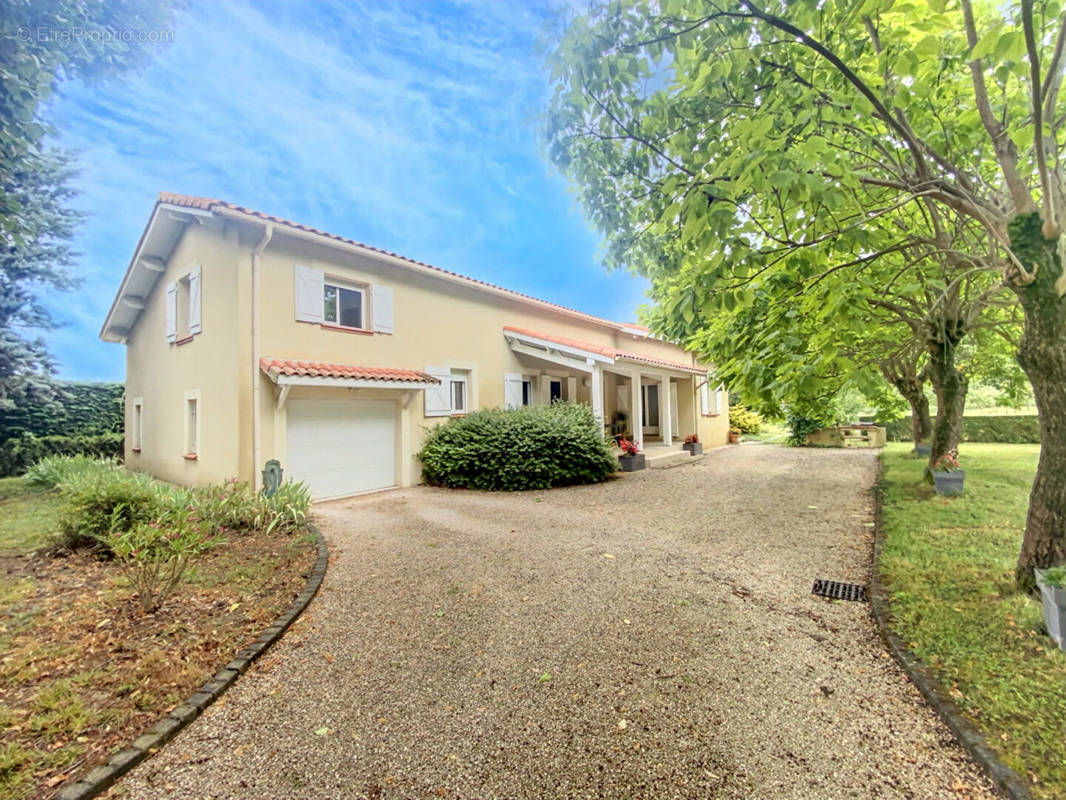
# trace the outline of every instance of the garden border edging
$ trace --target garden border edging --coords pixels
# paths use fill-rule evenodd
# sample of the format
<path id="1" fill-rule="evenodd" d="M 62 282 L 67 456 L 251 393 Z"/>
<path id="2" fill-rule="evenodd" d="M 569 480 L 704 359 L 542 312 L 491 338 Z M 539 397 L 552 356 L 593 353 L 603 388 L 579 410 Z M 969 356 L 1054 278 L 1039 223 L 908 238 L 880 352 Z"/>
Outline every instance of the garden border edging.
<path id="1" fill-rule="evenodd" d="M 1033 800 L 1027 784 L 1019 774 L 1000 760 L 980 731 L 964 717 L 957 705 L 940 691 L 938 682 L 888 624 L 887 602 L 879 576 L 879 569 L 884 541 L 883 526 L 883 462 L 880 453 L 877 462 L 877 480 L 874 488 L 875 504 L 875 518 L 873 560 L 869 593 L 871 610 L 879 632 L 888 649 L 914 686 L 919 690 L 928 704 L 932 707 L 972 758 L 982 767 L 997 787 L 1011 800 Z"/>
<path id="2" fill-rule="evenodd" d="M 210 680 L 126 747 L 114 755 L 107 763 L 96 766 L 80 779 L 64 787 L 57 796 L 57 800 L 90 800 L 111 787 L 117 780 L 154 753 L 194 720 L 233 685 L 239 676 L 248 670 L 252 663 L 271 647 L 300 616 L 318 592 L 325 575 L 328 564 L 328 550 L 321 532 L 313 523 L 308 528 L 315 538 L 317 557 L 304 589 L 293 601 L 287 610 L 274 620 L 251 645 L 238 652 L 232 660 L 214 674 Z"/>

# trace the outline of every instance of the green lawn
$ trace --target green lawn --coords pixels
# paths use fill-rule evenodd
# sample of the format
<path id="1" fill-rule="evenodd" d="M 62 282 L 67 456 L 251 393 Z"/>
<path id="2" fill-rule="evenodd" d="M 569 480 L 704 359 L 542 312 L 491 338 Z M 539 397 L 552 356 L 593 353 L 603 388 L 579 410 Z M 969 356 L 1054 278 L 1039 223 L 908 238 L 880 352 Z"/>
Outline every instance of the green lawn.
<path id="1" fill-rule="evenodd" d="M 960 449 L 961 466 L 967 471 L 965 495 L 955 498 L 940 498 L 921 479 L 925 461 L 909 456 L 910 444 L 894 443 L 884 450 L 884 550 L 880 569 L 891 598 L 890 611 L 895 629 L 916 655 L 939 674 L 943 687 L 984 732 L 1005 762 L 1034 781 L 1033 795 L 1043 798 L 1066 798 L 1066 652 L 1059 651 L 1045 634 L 1039 601 L 1014 591 L 1013 571 L 1025 522 L 1027 499 L 1040 447 L 1035 445 L 963 444 Z"/>
<path id="2" fill-rule="evenodd" d="M 51 535 L 57 527 L 63 502 L 58 492 L 46 491 L 30 486 L 23 477 L 0 478 L 0 555 L 19 555 L 39 548 L 47 544 Z"/>

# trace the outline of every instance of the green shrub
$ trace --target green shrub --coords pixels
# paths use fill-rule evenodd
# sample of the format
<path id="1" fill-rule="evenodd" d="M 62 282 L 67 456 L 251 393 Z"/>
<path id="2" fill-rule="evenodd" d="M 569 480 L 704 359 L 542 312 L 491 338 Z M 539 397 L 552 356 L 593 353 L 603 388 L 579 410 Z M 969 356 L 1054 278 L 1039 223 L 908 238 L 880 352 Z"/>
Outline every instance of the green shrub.
<path id="1" fill-rule="evenodd" d="M 59 382 L 59 394 L 54 403 L 36 403 L 0 410 L 0 443 L 29 434 L 38 437 L 78 437 L 122 433 L 124 423 L 124 386 L 120 383 L 86 382 Z"/>
<path id="2" fill-rule="evenodd" d="M 118 459 L 123 456 L 124 438 L 122 433 L 106 433 L 97 435 L 73 436 L 47 436 L 39 437 L 29 434 L 9 439 L 0 445 L 0 477 L 22 474 L 33 465 L 50 456 L 87 456 L 92 459 Z"/>
<path id="3" fill-rule="evenodd" d="M 825 427 L 825 423 L 816 419 L 804 416 L 788 416 L 787 423 L 790 430 L 788 438 L 788 443 L 795 446 L 800 446 L 805 444 L 807 435 L 812 433 Z"/>
<path id="4" fill-rule="evenodd" d="M 262 511 L 257 526 L 267 532 L 277 530 L 288 533 L 298 532 L 306 529 L 311 501 L 310 489 L 304 483 L 287 480 L 278 487 L 274 494 L 268 497 L 259 493 Z"/>
<path id="5" fill-rule="evenodd" d="M 208 535 L 209 527 L 199 516 L 194 507 L 175 503 L 161 509 L 157 518 L 149 522 L 139 521 L 130 527 L 121 507 L 115 508 L 112 529 L 100 540 L 111 552 L 136 593 L 143 613 L 152 613 L 160 607 L 178 584 L 191 560 L 222 540 Z"/>
<path id="6" fill-rule="evenodd" d="M 116 459 L 99 459 L 84 455 L 74 456 L 49 456 L 39 461 L 27 470 L 25 477 L 31 485 L 50 489 L 77 479 L 86 474 L 104 467 L 115 469 L 120 465 Z"/>
<path id="7" fill-rule="evenodd" d="M 66 497 L 66 504 L 63 510 L 57 544 L 67 550 L 87 546 L 99 547 L 107 535 L 115 531 L 126 531 L 137 525 L 158 519 L 173 498 L 172 492 L 146 475 L 134 473 L 105 464 L 100 464 L 95 468 L 83 470 L 67 482 L 59 484 L 59 489 Z"/>
<path id="8" fill-rule="evenodd" d="M 759 414 L 743 406 L 738 406 L 729 408 L 729 418 L 731 427 L 737 428 L 743 434 L 756 434 L 761 431 L 763 420 Z"/>
<path id="9" fill-rule="evenodd" d="M 610 444 L 590 407 L 584 404 L 556 403 L 550 406 L 538 406 L 507 410 L 483 410 L 452 420 L 430 430 L 420 455 L 426 482 L 447 487 L 512 491 L 601 482 L 617 470 L 617 461 Z"/>
<path id="10" fill-rule="evenodd" d="M 997 443 L 1023 443 L 1036 444 L 1040 443 L 1039 421 L 1037 415 L 1004 415 L 1002 416 L 964 416 L 962 422 L 961 441 L 966 442 Z M 889 441 L 912 441 L 911 416 L 881 424 L 886 427 L 886 436 Z"/>
<path id="11" fill-rule="evenodd" d="M 248 483 L 232 479 L 222 484 L 188 490 L 186 502 L 195 506 L 204 522 L 215 528 L 240 531 L 259 530 L 266 532 L 277 530 L 290 533 L 302 530 L 306 527 L 310 505 L 310 492 L 305 484 L 287 481 L 280 485 L 273 495 L 269 497 L 260 492 L 255 492 Z"/>

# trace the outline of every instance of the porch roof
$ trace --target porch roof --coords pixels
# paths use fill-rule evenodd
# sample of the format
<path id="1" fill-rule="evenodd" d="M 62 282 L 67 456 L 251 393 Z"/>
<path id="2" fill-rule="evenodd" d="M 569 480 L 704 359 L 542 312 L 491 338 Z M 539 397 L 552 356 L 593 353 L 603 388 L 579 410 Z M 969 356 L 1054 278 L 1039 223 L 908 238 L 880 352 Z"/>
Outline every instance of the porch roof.
<path id="1" fill-rule="evenodd" d="M 372 367 L 300 360 L 268 358 L 260 358 L 260 369 L 278 385 L 300 385 L 345 386 L 359 388 L 393 388 L 416 389 L 439 385 L 438 379 L 420 371 L 385 367 Z"/>
<path id="2" fill-rule="evenodd" d="M 635 362 L 667 369 L 705 375 L 707 370 L 703 368 L 648 356 L 618 349 L 611 346 L 596 344 L 512 326 L 503 326 L 504 335 L 513 343 L 518 342 L 525 345 L 544 347 L 554 345 L 585 355 L 597 361 L 610 364 L 620 361 Z"/>

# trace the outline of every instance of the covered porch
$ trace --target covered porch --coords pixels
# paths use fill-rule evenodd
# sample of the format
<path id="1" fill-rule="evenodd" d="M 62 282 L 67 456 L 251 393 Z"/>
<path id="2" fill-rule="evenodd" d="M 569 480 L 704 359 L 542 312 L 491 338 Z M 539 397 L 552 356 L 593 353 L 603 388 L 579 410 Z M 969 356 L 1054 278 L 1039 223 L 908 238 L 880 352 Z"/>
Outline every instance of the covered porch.
<path id="1" fill-rule="evenodd" d="M 707 374 L 698 368 L 663 361 L 609 347 L 513 328 L 504 328 L 504 334 L 523 369 L 522 374 L 507 375 L 505 398 L 507 407 L 548 404 L 557 400 L 589 403 L 608 436 L 630 438 L 652 459 L 658 454 L 673 455 L 685 437 L 698 432 L 697 388 Z"/>

